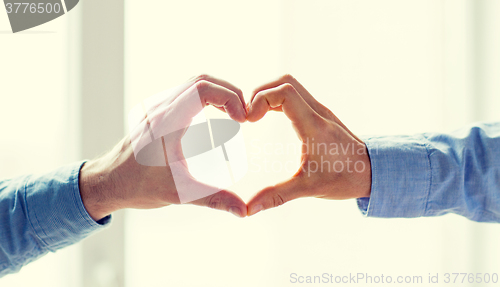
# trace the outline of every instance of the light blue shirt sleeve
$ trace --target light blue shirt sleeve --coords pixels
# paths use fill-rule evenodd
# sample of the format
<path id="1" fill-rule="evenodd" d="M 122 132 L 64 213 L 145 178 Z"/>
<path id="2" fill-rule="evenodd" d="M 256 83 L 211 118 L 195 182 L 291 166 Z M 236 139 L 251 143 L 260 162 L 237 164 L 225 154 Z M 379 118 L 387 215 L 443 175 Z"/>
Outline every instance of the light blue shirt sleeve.
<path id="1" fill-rule="evenodd" d="M 371 194 L 369 198 L 361 198 L 357 200 L 359 209 L 365 216 L 382 218 L 436 216 L 451 213 L 457 214 L 477 222 L 500 222 L 500 123 L 480 123 L 449 134 L 428 133 L 411 136 L 394 136 L 372 137 L 364 139 L 370 158 L 372 170 L 372 179 Z"/>
<path id="2" fill-rule="evenodd" d="M 81 199 L 79 188 L 79 175 L 80 169 L 84 162 L 79 162 L 40 176 L 29 175 L 7 180 L 0 181 L 0 277 L 10 273 L 17 272 L 25 265 L 49 252 L 54 252 L 59 249 L 75 243 L 86 237 L 92 233 L 109 225 L 110 215 L 96 223 L 88 214 Z"/>

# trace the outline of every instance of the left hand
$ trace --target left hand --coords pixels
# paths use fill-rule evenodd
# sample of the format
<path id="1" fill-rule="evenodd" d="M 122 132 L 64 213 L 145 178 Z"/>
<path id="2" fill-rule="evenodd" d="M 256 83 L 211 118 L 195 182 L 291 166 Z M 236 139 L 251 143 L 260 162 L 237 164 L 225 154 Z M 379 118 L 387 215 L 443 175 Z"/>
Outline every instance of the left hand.
<path id="1" fill-rule="evenodd" d="M 257 88 L 247 106 L 248 111 L 247 120 L 251 122 L 258 121 L 270 110 L 283 112 L 290 120 L 302 145 L 301 167 L 290 179 L 259 191 L 247 204 L 249 215 L 253 215 L 259 211 L 275 207 L 297 198 L 306 197 L 314 197 L 328 199 L 344 199 L 366 197 L 370 196 L 371 184 L 371 168 L 370 161 L 365 144 L 346 127 L 331 111 L 316 100 L 296 79 L 288 74 L 279 79 Z"/>

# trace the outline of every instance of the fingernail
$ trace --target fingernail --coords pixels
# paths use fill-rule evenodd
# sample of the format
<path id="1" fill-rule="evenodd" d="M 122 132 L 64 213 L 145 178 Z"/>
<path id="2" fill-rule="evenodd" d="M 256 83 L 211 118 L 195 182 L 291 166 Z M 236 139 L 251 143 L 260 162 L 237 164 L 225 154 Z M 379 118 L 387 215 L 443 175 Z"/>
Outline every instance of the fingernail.
<path id="1" fill-rule="evenodd" d="M 251 211 L 251 215 L 253 215 L 261 211 L 262 209 L 263 211 L 263 205 L 261 204 L 257 204 L 259 205 L 254 205 L 256 206 L 252 207 Z"/>
<path id="2" fill-rule="evenodd" d="M 241 216 L 241 212 L 240 208 L 236 207 L 231 207 L 229 210 L 229 212 L 238 217 L 243 217 Z"/>

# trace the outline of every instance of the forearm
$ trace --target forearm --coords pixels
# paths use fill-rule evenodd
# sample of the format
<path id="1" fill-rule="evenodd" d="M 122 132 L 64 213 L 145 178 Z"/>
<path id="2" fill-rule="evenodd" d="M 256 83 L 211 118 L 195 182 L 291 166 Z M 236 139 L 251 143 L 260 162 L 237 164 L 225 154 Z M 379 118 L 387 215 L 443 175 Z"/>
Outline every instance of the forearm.
<path id="1" fill-rule="evenodd" d="M 0 209 L 2 213 L 0 228 L 0 276 L 18 271 L 21 267 L 43 255 L 79 241 L 95 231 L 104 227 L 109 220 L 109 216 L 97 223 L 89 216 L 80 197 L 79 184 L 79 173 L 82 163 L 72 164 L 72 165 L 60 168 L 52 172 L 39 176 L 26 176 L 0 182 Z"/>
<path id="2" fill-rule="evenodd" d="M 399 136 L 377 137 L 365 139 L 370 155 L 372 167 L 372 184 L 371 197 L 358 200 L 359 207 L 367 216 L 380 217 L 407 217 L 434 216 L 450 213 L 458 214 L 475 221 L 488 222 L 500 222 L 500 123 L 484 124 L 460 130 L 450 134 L 426 134 L 411 136 Z"/>

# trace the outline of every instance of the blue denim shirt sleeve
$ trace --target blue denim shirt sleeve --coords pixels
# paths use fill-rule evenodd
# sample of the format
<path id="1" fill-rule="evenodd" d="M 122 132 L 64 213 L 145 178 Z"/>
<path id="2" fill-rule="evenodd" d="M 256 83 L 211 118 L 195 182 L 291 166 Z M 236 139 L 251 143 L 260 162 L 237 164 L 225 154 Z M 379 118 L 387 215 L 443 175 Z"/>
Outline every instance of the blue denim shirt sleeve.
<path id="1" fill-rule="evenodd" d="M 369 153 L 372 169 L 372 179 L 371 194 L 369 198 L 357 199 L 358 207 L 365 216 L 386 218 L 399 217 L 407 217 L 437 216 L 449 213 L 457 214 L 477 222 L 500 222 L 500 123 L 480 123 L 449 134 L 429 133 L 411 136 L 394 136 L 372 137 L 364 139 Z"/>
<path id="2" fill-rule="evenodd" d="M 84 162 L 79 162 L 40 176 L 29 175 L 7 180 L 0 181 L 0 277 L 18 271 L 25 265 L 49 252 L 54 252 L 59 249 L 77 242 L 94 232 L 110 224 L 110 215 L 96 223 L 88 214 L 81 199 L 79 188 L 79 175 L 80 169 Z"/>

